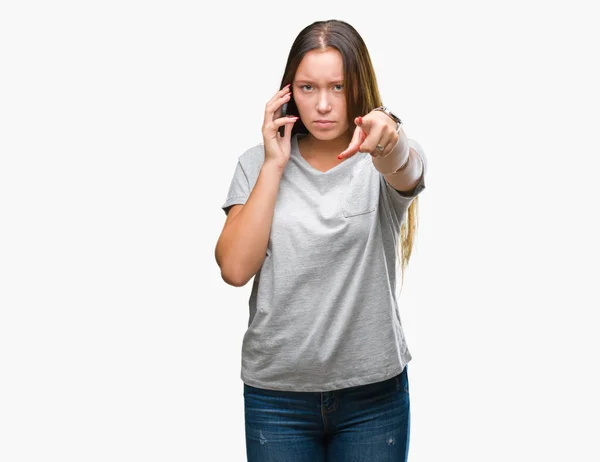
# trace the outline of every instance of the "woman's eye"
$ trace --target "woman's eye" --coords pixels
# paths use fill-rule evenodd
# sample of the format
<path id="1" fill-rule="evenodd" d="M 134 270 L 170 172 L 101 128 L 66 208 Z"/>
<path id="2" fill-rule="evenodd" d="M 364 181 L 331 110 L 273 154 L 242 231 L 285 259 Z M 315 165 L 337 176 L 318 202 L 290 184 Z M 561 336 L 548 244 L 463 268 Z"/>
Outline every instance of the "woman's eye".
<path id="1" fill-rule="evenodd" d="M 305 84 L 300 87 L 303 89 L 311 89 L 312 87 L 311 85 Z M 336 84 L 338 85 L 334 85 L 334 87 L 339 87 L 336 89 L 341 90 L 343 89 L 343 84 Z"/>

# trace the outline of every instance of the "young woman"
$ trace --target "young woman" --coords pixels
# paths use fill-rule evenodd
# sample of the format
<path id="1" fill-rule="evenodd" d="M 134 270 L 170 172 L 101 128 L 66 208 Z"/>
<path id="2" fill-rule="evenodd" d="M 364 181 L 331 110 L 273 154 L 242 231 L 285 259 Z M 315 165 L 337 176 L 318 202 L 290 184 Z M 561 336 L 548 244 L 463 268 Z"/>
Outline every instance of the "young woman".
<path id="1" fill-rule="evenodd" d="M 410 418 L 407 364 L 411 359 L 402 328 L 396 296 L 396 265 L 399 260 L 403 271 L 410 257 L 416 226 L 417 195 L 425 188 L 426 158 L 419 144 L 405 135 L 398 117 L 383 106 L 367 47 L 355 28 L 341 20 L 317 21 L 301 31 L 292 45 L 279 91 L 266 104 L 262 134 L 265 142 L 250 148 L 240 156 L 223 209 L 228 216 L 214 252 L 225 282 L 241 287 L 254 277 L 249 306 L 249 325 L 243 339 L 241 377 L 244 387 L 247 460 L 252 461 L 406 461 L 409 447 Z M 283 104 L 287 102 L 287 115 L 282 117 Z"/>

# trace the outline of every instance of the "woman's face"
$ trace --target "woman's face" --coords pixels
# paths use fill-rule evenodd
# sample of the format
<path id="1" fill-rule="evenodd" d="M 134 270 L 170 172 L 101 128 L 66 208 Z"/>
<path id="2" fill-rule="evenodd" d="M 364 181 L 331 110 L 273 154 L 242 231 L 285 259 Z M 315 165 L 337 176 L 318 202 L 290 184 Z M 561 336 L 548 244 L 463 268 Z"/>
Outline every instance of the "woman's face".
<path id="1" fill-rule="evenodd" d="M 295 75 L 292 88 L 293 97 L 299 112 L 301 120 L 311 134 L 316 138 L 322 140 L 331 140 L 347 133 L 349 127 L 344 85 L 343 61 L 341 53 L 337 49 L 330 47 L 324 50 L 312 50 L 303 57 Z M 319 123 L 320 120 L 329 122 Z"/>

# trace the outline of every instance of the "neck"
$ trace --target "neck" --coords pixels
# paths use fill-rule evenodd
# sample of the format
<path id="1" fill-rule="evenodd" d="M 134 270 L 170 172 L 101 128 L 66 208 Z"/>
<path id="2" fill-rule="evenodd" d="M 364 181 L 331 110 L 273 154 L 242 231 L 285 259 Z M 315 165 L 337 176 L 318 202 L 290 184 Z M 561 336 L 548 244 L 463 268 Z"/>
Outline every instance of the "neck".
<path id="1" fill-rule="evenodd" d="M 316 138 L 310 133 L 304 136 L 302 143 L 309 152 L 311 157 L 329 158 L 336 157 L 347 148 L 352 138 L 352 134 L 348 131 L 334 139 L 328 140 L 320 140 Z"/>

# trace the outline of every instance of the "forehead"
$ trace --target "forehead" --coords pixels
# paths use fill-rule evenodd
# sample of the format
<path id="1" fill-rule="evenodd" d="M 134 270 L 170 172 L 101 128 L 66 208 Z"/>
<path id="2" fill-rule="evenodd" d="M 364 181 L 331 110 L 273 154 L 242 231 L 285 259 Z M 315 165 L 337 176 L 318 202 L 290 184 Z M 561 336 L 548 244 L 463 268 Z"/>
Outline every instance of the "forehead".
<path id="1" fill-rule="evenodd" d="M 337 49 L 332 48 L 328 48 L 324 50 L 311 50 L 304 56 L 296 72 L 294 81 L 307 81 L 333 83 L 334 82 L 343 81 L 344 76 L 343 67 L 343 60 L 341 54 Z"/>

